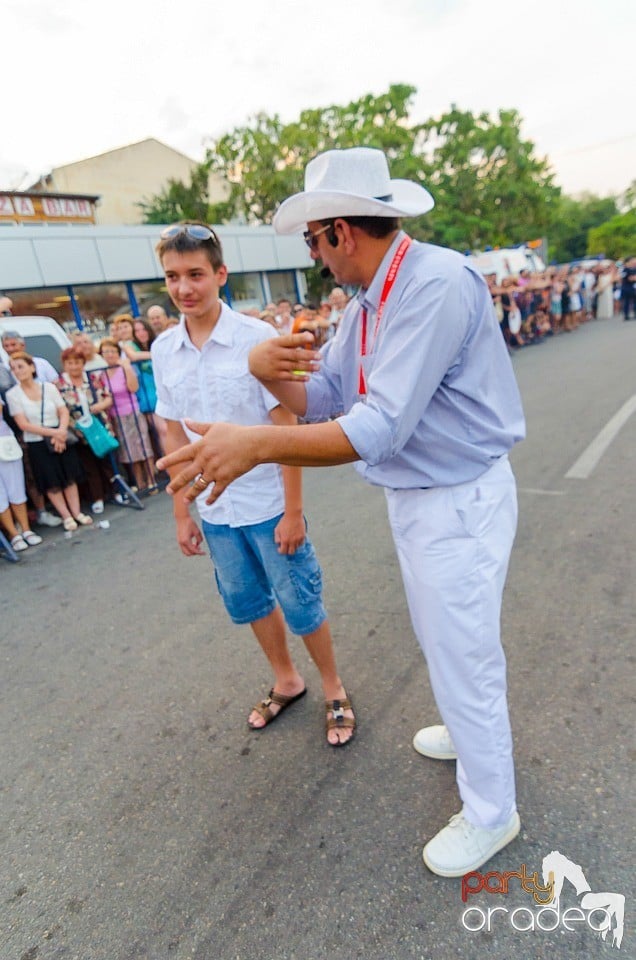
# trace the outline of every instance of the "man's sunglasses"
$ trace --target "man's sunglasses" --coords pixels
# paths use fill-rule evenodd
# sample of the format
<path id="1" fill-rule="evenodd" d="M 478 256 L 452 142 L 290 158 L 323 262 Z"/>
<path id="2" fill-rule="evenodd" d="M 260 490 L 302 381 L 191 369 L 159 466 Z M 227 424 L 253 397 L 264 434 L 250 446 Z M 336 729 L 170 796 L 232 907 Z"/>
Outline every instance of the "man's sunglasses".
<path id="1" fill-rule="evenodd" d="M 332 226 L 331 222 L 314 233 L 308 230 L 303 233 L 303 238 L 309 248 L 313 252 L 315 252 L 317 248 L 317 238 L 322 234 L 329 230 Z"/>
<path id="2" fill-rule="evenodd" d="M 202 241 L 212 240 L 218 246 L 220 246 L 220 242 L 216 234 L 211 228 L 204 225 L 196 224 L 174 224 L 161 231 L 160 236 L 161 239 L 172 239 L 180 235 L 184 234 L 195 240 Z"/>

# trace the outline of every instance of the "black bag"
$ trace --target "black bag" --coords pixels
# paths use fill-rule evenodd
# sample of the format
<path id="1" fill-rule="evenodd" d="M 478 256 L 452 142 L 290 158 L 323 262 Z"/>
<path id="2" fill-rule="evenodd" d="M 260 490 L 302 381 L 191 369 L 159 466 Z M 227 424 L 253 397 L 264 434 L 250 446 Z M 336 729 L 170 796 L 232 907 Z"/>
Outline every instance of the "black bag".
<path id="1" fill-rule="evenodd" d="M 72 429 L 68 430 L 66 442 L 66 449 L 78 443 L 78 438 Z M 44 442 L 51 453 L 58 453 L 59 451 L 55 450 L 52 437 L 44 437 Z"/>
<path id="2" fill-rule="evenodd" d="M 66 440 L 66 450 L 80 441 L 73 429 L 69 427 Z M 53 453 L 57 454 L 59 452 L 54 448 L 53 438 L 48 436 L 44 436 L 43 439 L 48 450 Z M 44 425 L 44 403 L 45 387 L 46 385 L 43 381 L 42 386 L 41 409 L 41 421 L 43 427 Z M 59 420 L 57 425 L 59 427 Z"/>

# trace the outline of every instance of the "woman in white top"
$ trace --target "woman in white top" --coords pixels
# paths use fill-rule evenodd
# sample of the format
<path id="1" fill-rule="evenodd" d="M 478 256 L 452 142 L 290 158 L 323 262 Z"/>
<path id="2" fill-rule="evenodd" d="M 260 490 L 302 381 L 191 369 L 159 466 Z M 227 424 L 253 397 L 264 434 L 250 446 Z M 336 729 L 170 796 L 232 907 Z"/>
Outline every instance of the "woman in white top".
<path id="1" fill-rule="evenodd" d="M 10 427 L 3 419 L 3 402 L 0 397 L 0 524 L 8 534 L 14 551 L 19 552 L 42 542 L 42 538 L 30 529 L 26 504 L 26 495 L 22 451 Z"/>
<path id="2" fill-rule="evenodd" d="M 69 412 L 57 388 L 51 383 L 42 384 L 35 380 L 35 365 L 32 357 L 26 352 L 18 352 L 11 357 L 10 367 L 19 384 L 7 391 L 6 397 L 11 414 L 19 428 L 23 431 L 23 439 L 28 446 L 30 462 L 38 491 L 47 495 L 62 518 L 65 531 L 76 530 L 78 525 L 92 524 L 92 518 L 81 512 L 77 482 L 83 475 L 77 452 L 73 446 L 67 445 Z M 51 438 L 54 450 L 50 451 L 44 440 L 45 436 Z"/>

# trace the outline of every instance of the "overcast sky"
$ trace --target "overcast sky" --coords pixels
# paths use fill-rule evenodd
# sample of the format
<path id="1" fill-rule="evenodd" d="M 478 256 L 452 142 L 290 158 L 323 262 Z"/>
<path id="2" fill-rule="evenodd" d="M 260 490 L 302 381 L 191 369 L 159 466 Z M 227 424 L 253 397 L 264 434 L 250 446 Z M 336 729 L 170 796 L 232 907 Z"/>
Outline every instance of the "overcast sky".
<path id="1" fill-rule="evenodd" d="M 75 0 L 4 0 L 2 19 L 2 140 L 0 144 L 0 189 L 23 187 L 54 167 L 153 136 L 197 159 L 203 158 L 205 141 L 246 122 L 259 110 L 293 120 L 302 108 L 342 104 L 370 92 L 380 94 L 392 83 L 409 83 L 418 89 L 411 116 L 418 122 L 445 112 L 452 102 L 462 109 L 493 112 L 501 108 L 517 108 L 524 120 L 523 132 L 552 163 L 558 183 L 571 195 L 586 190 L 602 195 L 622 192 L 636 176 L 636 116 L 633 91 L 635 0 L 530 0 L 522 5 L 511 0 L 308 0 L 111 0 L 97 5 Z"/>

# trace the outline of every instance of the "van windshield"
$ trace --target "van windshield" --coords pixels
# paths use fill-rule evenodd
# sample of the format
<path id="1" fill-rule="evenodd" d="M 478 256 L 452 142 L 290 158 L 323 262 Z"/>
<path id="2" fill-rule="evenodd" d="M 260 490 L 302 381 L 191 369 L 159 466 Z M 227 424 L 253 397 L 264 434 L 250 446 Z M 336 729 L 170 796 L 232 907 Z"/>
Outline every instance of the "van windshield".
<path id="1" fill-rule="evenodd" d="M 32 356 L 42 357 L 49 361 L 58 372 L 61 372 L 62 366 L 60 357 L 62 348 L 55 338 L 47 334 L 35 335 L 22 334 L 25 340 L 25 350 Z"/>

